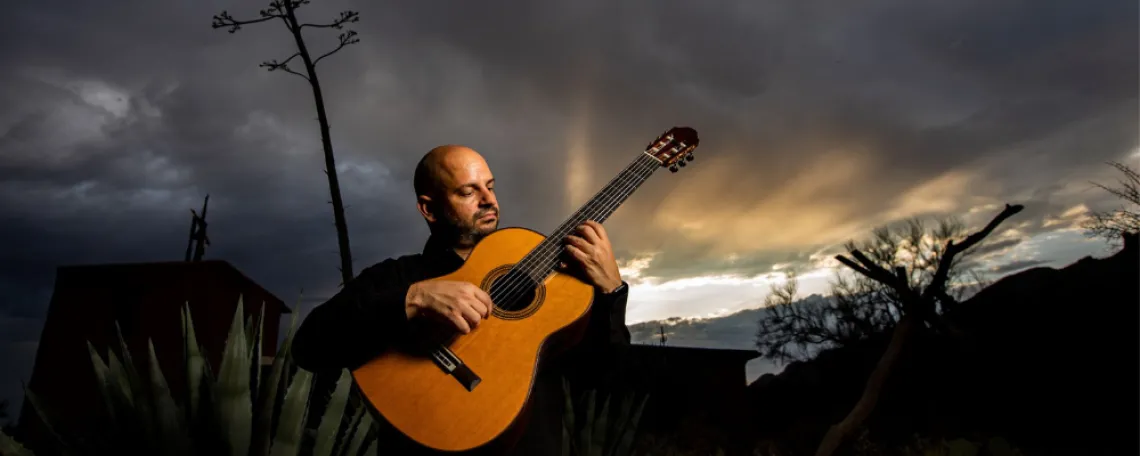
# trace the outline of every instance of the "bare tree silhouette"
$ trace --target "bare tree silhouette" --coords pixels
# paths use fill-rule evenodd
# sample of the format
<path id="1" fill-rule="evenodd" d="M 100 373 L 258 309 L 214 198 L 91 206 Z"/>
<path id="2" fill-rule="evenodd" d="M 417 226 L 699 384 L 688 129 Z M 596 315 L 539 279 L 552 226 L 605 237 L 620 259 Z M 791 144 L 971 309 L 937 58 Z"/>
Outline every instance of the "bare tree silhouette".
<path id="1" fill-rule="evenodd" d="M 976 246 L 1005 220 L 1021 211 L 1023 205 L 1008 205 L 981 230 L 968 236 L 960 244 L 950 240 L 932 256 L 915 259 L 913 265 L 920 266 L 930 261 L 937 265 L 931 275 L 903 265 L 888 263 L 882 260 L 895 257 L 889 251 L 890 245 L 880 246 L 883 250 L 867 249 L 871 257 L 855 247 L 854 243 L 847 243 L 848 253 L 854 260 L 842 255 L 835 256 L 838 261 L 862 275 L 887 287 L 894 301 L 900 303 L 899 318 L 893 329 L 888 346 L 867 380 L 861 397 L 843 420 L 829 428 L 816 452 L 816 456 L 831 456 L 846 438 L 859 428 L 874 409 L 886 380 L 899 359 L 903 348 L 912 334 L 929 324 L 934 328 L 941 328 L 954 333 L 959 332 L 938 316 L 939 310 L 952 308 L 958 301 L 949 294 L 947 284 L 958 263 L 958 258 Z"/>
<path id="2" fill-rule="evenodd" d="M 281 70 L 298 76 L 306 80 L 312 89 L 319 122 L 325 161 L 325 170 L 329 183 L 341 263 L 342 285 L 352 279 L 352 258 L 343 204 L 340 192 L 328 121 L 321 89 L 315 66 L 323 59 L 358 41 L 355 30 L 347 30 L 339 35 L 339 45 L 313 59 L 301 33 L 306 28 L 320 28 L 343 29 L 346 24 L 358 22 L 359 14 L 354 11 L 342 11 L 339 17 L 328 23 L 316 24 L 299 22 L 295 12 L 303 5 L 309 4 L 311 0 L 272 0 L 267 10 L 260 10 L 260 18 L 248 20 L 236 20 L 225 11 L 213 17 L 213 28 L 228 28 L 230 33 L 234 33 L 243 26 L 279 19 L 291 34 L 297 46 L 297 52 L 282 61 L 272 60 L 263 62 L 260 66 L 272 71 Z M 293 70 L 288 65 L 293 59 L 299 57 L 304 67 L 304 73 Z"/>
<path id="3" fill-rule="evenodd" d="M 1119 188 L 1111 188 L 1098 183 L 1093 184 L 1125 201 L 1126 206 L 1110 211 L 1093 212 L 1083 224 L 1087 236 L 1103 238 L 1114 246 L 1121 242 L 1124 234 L 1140 233 L 1140 174 L 1124 164 L 1113 162 L 1109 164 L 1124 174 L 1124 179 L 1118 180 Z"/>
<path id="4" fill-rule="evenodd" d="M 831 297 L 816 301 L 799 301 L 797 297 L 797 274 L 792 270 L 783 285 L 773 285 L 772 292 L 766 300 L 767 311 L 758 323 L 755 345 L 762 355 L 777 362 L 804 361 L 813 358 L 822 350 L 847 346 L 893 329 L 902 315 L 904 302 L 893 287 L 862 275 L 848 278 L 837 272 L 830 286 Z M 872 239 L 857 246 L 853 241 L 844 245 L 848 251 L 864 251 L 877 263 L 889 269 L 904 267 L 911 285 L 923 287 L 931 281 L 937 272 L 938 259 L 946 243 L 961 236 L 966 231 L 963 225 L 955 216 L 937 219 L 937 225 L 929 229 L 922 219 L 911 219 L 900 225 L 879 227 L 874 231 Z M 947 303 L 960 301 L 967 294 L 984 286 L 986 282 L 964 261 L 969 251 L 955 257 L 946 278 Z M 939 300 L 938 314 L 945 310 Z"/>

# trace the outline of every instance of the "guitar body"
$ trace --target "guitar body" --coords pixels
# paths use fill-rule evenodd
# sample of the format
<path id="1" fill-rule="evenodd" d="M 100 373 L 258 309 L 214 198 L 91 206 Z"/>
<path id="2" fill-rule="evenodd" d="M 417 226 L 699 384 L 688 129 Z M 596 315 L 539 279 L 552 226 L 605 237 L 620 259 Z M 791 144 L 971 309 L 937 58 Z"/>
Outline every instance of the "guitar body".
<path id="1" fill-rule="evenodd" d="M 428 357 L 392 349 L 352 371 L 358 390 L 382 418 L 406 436 L 424 446 L 440 451 L 462 451 L 484 446 L 496 440 L 518 422 L 530 395 L 542 355 L 552 349 L 565 348 L 557 344 L 585 319 L 593 299 L 593 287 L 572 275 L 555 272 L 539 285 L 529 306 L 511 311 L 497 308 L 471 333 L 454 338 L 447 347 L 482 380 L 470 391 Z M 489 292 L 493 283 L 546 238 L 537 232 L 521 228 L 502 228 L 483 238 L 473 249 L 463 266 L 452 273 L 430 280 L 452 280 L 472 283 Z"/>

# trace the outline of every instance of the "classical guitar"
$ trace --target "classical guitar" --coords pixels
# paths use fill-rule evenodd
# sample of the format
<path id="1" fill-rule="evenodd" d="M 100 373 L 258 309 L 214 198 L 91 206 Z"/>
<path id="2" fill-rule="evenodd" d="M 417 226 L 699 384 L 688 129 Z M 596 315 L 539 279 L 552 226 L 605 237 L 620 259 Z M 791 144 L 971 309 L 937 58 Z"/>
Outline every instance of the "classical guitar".
<path id="1" fill-rule="evenodd" d="M 629 165 L 548 236 L 523 228 L 502 228 L 483 238 L 473 249 L 465 263 L 453 273 L 433 279 L 468 281 L 487 291 L 494 304 L 492 315 L 466 336 L 453 333 L 419 340 L 412 349 L 392 348 L 352 372 L 357 390 L 381 419 L 421 446 L 442 451 L 463 451 L 481 448 L 507 437 L 523 415 L 542 358 L 550 352 L 560 350 L 577 341 L 593 301 L 593 288 L 576 276 L 559 270 L 565 237 L 586 220 L 604 221 L 659 168 L 669 168 L 673 173 L 694 159 L 692 153 L 699 143 L 697 132 L 689 127 L 673 127 L 650 143 Z"/>

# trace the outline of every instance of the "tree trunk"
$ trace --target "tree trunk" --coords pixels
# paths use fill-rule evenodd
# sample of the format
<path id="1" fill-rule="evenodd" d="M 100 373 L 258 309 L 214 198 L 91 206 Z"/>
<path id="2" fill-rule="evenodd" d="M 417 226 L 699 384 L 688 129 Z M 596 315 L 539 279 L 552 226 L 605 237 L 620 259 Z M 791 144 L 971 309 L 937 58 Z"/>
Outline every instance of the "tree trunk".
<path id="1" fill-rule="evenodd" d="M 348 283 L 353 277 L 352 257 L 345 215 L 340 191 L 332 145 L 329 125 L 323 101 L 323 97 L 319 83 L 314 63 L 303 40 L 300 27 L 290 3 L 286 0 L 285 4 L 290 29 L 294 37 L 301 57 L 304 63 L 312 90 L 318 116 L 326 169 L 326 174 L 328 178 L 341 263 L 340 268 L 342 279 L 341 285 Z"/>
<path id="2" fill-rule="evenodd" d="M 888 346 L 868 379 L 862 396 L 846 417 L 839 423 L 831 427 L 823 438 L 815 456 L 831 456 L 854 430 L 858 428 L 873 411 L 888 377 L 900 358 L 903 349 L 908 340 L 921 323 L 910 315 L 904 315 L 899 321 L 894 330 Z"/>

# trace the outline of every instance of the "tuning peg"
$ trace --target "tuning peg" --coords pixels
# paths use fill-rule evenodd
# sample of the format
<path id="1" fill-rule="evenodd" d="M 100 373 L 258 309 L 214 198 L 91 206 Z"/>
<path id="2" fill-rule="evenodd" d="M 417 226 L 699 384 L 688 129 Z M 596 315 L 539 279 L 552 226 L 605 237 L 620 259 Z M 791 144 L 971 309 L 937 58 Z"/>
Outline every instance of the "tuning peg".
<path id="1" fill-rule="evenodd" d="M 674 173 L 678 172 L 678 168 L 675 164 L 669 167 L 670 171 Z"/>
<path id="2" fill-rule="evenodd" d="M 681 167 L 685 167 L 687 163 L 686 161 L 681 160 L 680 162 L 679 160 L 677 164 Z"/>
<path id="3" fill-rule="evenodd" d="M 686 160 L 691 162 L 692 161 L 694 160 L 694 156 L 691 152 L 686 156 Z"/>

